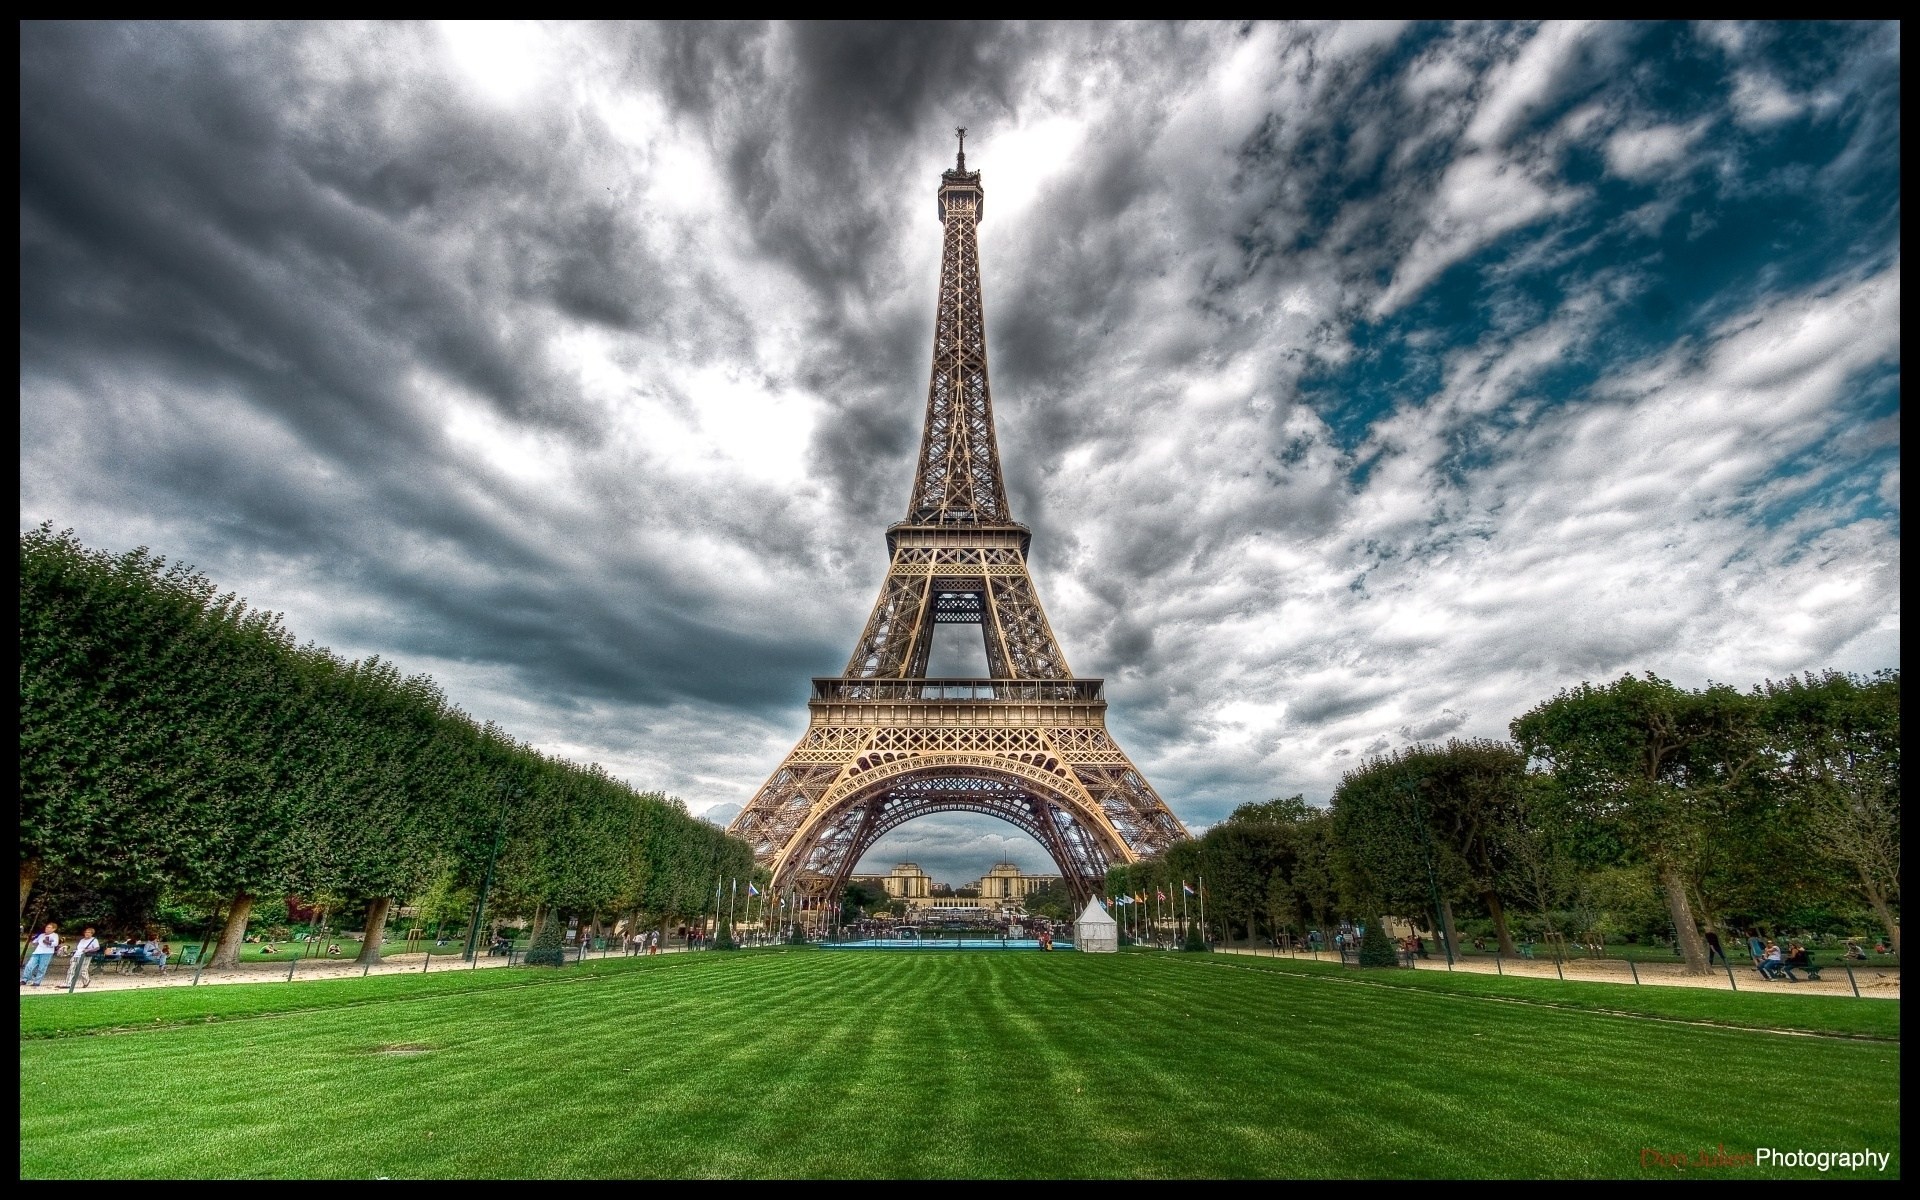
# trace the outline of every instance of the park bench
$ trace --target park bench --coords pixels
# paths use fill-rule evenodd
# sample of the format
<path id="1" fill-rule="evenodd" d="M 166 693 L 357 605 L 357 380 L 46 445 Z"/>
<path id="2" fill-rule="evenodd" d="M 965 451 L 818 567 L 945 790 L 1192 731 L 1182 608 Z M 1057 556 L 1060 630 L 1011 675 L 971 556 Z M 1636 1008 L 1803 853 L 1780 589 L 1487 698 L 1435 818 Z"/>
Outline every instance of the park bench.
<path id="1" fill-rule="evenodd" d="M 166 958 L 151 958 L 138 949 L 109 953 L 106 949 L 91 955 L 97 968 L 113 965 L 120 974 L 140 973 L 149 965 L 158 967 L 161 973 L 165 972 Z"/>
<path id="2" fill-rule="evenodd" d="M 1792 972 L 1803 971 L 1808 981 L 1819 981 L 1821 968 L 1818 964 L 1816 957 L 1809 951 L 1803 964 L 1784 962 L 1780 965 L 1778 972 L 1773 978 L 1783 978 L 1797 983 L 1798 977 Z"/>

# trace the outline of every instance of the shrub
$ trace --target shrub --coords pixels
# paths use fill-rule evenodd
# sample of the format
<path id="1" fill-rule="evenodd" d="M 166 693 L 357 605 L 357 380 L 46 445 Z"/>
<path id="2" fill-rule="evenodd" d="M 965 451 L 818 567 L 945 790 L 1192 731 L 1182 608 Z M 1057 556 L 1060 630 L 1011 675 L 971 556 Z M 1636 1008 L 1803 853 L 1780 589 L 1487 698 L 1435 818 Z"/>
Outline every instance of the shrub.
<path id="1" fill-rule="evenodd" d="M 1363 934 L 1359 951 L 1359 964 L 1363 967 L 1398 967 L 1398 954 L 1392 942 L 1386 934 L 1383 922 L 1376 920 L 1368 923 Z"/>
<path id="2" fill-rule="evenodd" d="M 524 959 L 527 965 L 564 966 L 567 953 L 561 921 L 550 916 L 541 926 L 535 936 L 533 945 Z"/>
<path id="3" fill-rule="evenodd" d="M 1182 950 L 1188 952 L 1205 952 L 1209 949 L 1203 937 L 1198 924 L 1190 922 L 1187 926 Z"/>

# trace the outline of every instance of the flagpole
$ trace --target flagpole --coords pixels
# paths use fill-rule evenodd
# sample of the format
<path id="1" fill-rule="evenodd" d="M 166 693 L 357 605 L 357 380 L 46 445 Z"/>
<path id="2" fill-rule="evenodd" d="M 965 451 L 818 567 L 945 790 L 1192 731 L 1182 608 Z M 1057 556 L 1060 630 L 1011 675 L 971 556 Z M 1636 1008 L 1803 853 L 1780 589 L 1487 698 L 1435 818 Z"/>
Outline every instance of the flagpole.
<path id="1" fill-rule="evenodd" d="M 1198 883 L 1198 895 L 1201 918 L 1201 928 L 1203 946 L 1209 944 L 1208 930 L 1206 918 L 1204 879 L 1204 875 L 1200 875 Z"/>

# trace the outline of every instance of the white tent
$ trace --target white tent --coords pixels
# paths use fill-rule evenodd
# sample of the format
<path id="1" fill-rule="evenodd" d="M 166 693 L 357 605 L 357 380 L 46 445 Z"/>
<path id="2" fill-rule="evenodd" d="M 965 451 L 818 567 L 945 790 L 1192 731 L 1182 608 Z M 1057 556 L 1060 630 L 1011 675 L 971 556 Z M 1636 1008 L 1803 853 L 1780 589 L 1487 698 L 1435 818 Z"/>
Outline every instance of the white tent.
<path id="1" fill-rule="evenodd" d="M 1075 923 L 1075 949 L 1084 952 L 1118 952 L 1118 931 L 1116 923 L 1097 897 L 1092 899 Z"/>

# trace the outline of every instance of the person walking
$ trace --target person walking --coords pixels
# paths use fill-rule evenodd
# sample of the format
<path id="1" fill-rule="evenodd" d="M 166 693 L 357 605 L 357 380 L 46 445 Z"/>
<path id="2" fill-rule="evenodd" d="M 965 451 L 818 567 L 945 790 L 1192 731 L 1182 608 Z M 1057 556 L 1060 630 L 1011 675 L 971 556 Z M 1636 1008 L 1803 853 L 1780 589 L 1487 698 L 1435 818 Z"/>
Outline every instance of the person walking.
<path id="1" fill-rule="evenodd" d="M 1728 960 L 1717 931 L 1709 929 L 1705 933 L 1705 938 L 1709 951 L 1709 967 L 1717 956 L 1723 966 L 1728 965 Z"/>
<path id="2" fill-rule="evenodd" d="M 68 989 L 72 990 L 76 985 L 83 988 L 90 987 L 93 956 L 101 950 L 101 944 L 95 935 L 95 927 L 88 926 L 83 929 L 82 936 L 73 948 L 72 959 L 67 978 Z"/>
<path id="3" fill-rule="evenodd" d="M 36 987 L 40 985 L 60 945 L 57 923 L 47 922 L 42 931 L 31 940 L 29 956 L 21 978 L 22 985 Z"/>

